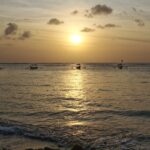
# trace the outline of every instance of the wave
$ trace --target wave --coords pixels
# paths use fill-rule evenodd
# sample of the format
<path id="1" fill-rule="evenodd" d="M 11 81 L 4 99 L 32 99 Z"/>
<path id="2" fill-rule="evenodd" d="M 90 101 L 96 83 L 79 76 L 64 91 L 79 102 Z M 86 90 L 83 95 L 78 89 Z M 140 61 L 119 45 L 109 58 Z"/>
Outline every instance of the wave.
<path id="1" fill-rule="evenodd" d="M 64 116 L 70 116 L 75 119 L 79 119 L 80 121 L 84 121 L 92 117 L 92 119 L 97 119 L 97 117 L 101 117 L 100 118 L 103 116 L 104 118 L 108 116 L 107 115 L 111 116 L 115 115 L 131 117 L 143 117 L 149 119 L 150 117 L 150 111 L 143 110 L 137 111 L 139 110 L 124 110 L 126 111 L 120 110 L 88 110 L 90 111 L 84 110 L 75 111 L 70 109 L 69 109 L 67 110 L 62 110 L 55 112 L 48 111 L 32 112 L 8 112 L 7 111 L 7 115 L 11 115 L 15 116 L 16 115 L 18 116 L 37 117 L 41 118 L 45 117 L 51 119 L 64 119 Z M 95 106 L 100 107 L 108 108 L 113 107 L 110 105 L 98 104 Z M 0 112 L 1 116 L 2 115 L 6 114 L 5 112 Z M 91 104 L 90 106 L 92 106 Z"/>
<path id="2" fill-rule="evenodd" d="M 35 87 L 33 86 L 37 87 L 37 86 L 42 87 L 45 86 L 43 87 L 47 86 L 45 87 L 50 86 L 52 85 L 50 84 L 11 84 L 11 83 L 6 85 L 6 83 L 0 83 L 0 86 L 14 86 L 21 87 L 19 86 L 24 87 Z"/>
<path id="3" fill-rule="evenodd" d="M 0 120 L 0 134 L 5 135 L 13 135 L 22 136 L 28 138 L 42 140 L 47 141 L 56 142 L 56 140 L 53 136 L 52 133 L 50 137 L 50 133 L 43 129 L 33 125 L 26 124 L 22 124 L 18 122 L 11 121 L 5 120 L 4 119 L 2 123 L 2 120 Z"/>
<path id="4" fill-rule="evenodd" d="M 107 149 L 111 148 L 112 149 L 116 149 L 121 146 L 125 148 L 132 149 L 134 150 L 134 147 L 140 145 L 141 142 L 149 142 L 150 138 L 149 136 L 143 135 L 133 135 L 130 131 L 130 129 L 118 128 L 116 132 L 109 133 L 109 135 L 102 135 L 101 137 L 97 136 L 97 137 L 92 139 L 92 134 L 89 138 L 89 136 L 85 137 L 85 135 L 81 138 L 75 135 L 74 136 L 70 134 L 68 135 L 63 134 L 67 132 L 67 128 L 63 128 L 61 129 L 58 127 L 52 127 L 54 128 L 49 127 L 45 128 L 45 127 L 35 125 L 27 124 L 23 124 L 19 122 L 10 120 L 6 120 L 0 119 L 0 134 L 6 136 L 4 135 L 15 136 L 21 136 L 27 138 L 39 140 L 43 141 L 52 142 L 59 145 L 60 146 L 66 147 L 75 143 L 77 143 L 81 145 L 87 149 L 85 150 L 89 150 L 93 148 L 102 149 Z M 69 131 L 73 130 L 74 129 L 69 129 Z M 88 131 L 91 128 L 87 128 Z M 60 131 L 63 130 L 62 132 Z"/>
<path id="5" fill-rule="evenodd" d="M 66 116 L 71 116 L 80 115 L 78 114 L 82 113 L 82 111 L 78 111 L 77 113 L 77 111 L 69 110 L 59 110 L 61 111 L 54 112 L 50 111 L 46 111 L 32 112 L 18 112 L 20 111 L 14 112 L 10 112 L 12 111 L 6 112 L 0 111 L 0 114 L 3 115 L 8 114 L 6 115 L 15 116 L 25 116 L 29 117 L 27 116 L 38 117 L 46 117 L 61 118 L 63 115 L 63 117 Z"/>
<path id="6" fill-rule="evenodd" d="M 96 114 L 96 113 L 100 114 L 104 113 L 105 114 L 109 114 L 118 115 L 132 117 L 148 117 L 149 119 L 150 115 L 150 111 L 140 110 L 142 111 L 132 110 L 125 111 L 121 110 L 123 111 L 108 110 L 105 110 L 101 111 L 92 112 L 90 113 Z"/>

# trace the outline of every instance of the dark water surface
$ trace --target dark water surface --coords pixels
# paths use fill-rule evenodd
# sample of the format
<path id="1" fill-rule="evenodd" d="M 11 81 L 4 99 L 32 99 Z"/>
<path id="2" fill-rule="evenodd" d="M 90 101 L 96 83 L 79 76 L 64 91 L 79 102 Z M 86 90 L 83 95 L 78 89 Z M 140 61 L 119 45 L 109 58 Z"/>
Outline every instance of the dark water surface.
<path id="1" fill-rule="evenodd" d="M 88 150 L 93 146 L 99 150 L 102 149 L 150 149 L 150 64 L 127 64 L 127 67 L 122 70 L 118 70 L 115 64 L 83 64 L 87 67 L 80 70 L 75 70 L 72 64 L 38 64 L 39 69 L 34 71 L 29 70 L 29 64 L 0 64 L 3 69 L 0 72 L 0 147 L 6 147 L 13 148 L 15 142 L 21 144 L 27 141 L 34 143 L 47 143 L 51 142 L 64 147 L 68 147 L 75 143 L 79 143 Z M 15 149 L 22 149 L 19 145 L 15 147 Z M 22 141 L 18 139 L 23 139 Z"/>

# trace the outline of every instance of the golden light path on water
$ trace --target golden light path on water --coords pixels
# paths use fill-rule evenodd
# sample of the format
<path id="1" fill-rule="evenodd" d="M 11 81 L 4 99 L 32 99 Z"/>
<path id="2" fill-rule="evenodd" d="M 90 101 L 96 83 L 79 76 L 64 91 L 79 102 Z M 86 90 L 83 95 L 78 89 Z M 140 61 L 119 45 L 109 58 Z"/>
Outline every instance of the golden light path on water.
<path id="1" fill-rule="evenodd" d="M 70 111 L 77 112 L 84 110 L 85 111 L 87 109 L 85 103 L 86 97 L 84 84 L 83 77 L 84 79 L 83 71 L 77 70 L 72 70 L 67 79 L 66 86 L 66 87 L 70 87 L 68 89 L 70 90 L 66 91 L 65 96 L 68 100 L 69 99 L 71 100 L 67 101 L 68 105 L 72 107 L 73 108 L 69 108 Z M 67 124 L 68 125 L 70 126 L 83 125 L 86 123 L 80 120 L 74 120 L 72 121 L 68 121 Z"/>

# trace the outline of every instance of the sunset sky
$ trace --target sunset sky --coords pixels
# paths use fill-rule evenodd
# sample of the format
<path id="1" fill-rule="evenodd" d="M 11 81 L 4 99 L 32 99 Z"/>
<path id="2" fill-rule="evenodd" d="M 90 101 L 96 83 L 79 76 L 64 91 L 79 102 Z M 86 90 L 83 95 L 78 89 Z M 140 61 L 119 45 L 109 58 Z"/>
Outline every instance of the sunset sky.
<path id="1" fill-rule="evenodd" d="M 118 62 L 123 59 L 127 62 L 150 62 L 150 0 L 64 0 L 0 0 L 0 62 L 74 62 Z"/>

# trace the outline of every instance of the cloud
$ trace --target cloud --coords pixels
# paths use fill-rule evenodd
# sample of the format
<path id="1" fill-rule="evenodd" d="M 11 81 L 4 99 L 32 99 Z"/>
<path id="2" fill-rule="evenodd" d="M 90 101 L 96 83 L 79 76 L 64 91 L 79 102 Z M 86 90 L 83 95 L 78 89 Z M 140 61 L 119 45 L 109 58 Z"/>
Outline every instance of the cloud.
<path id="1" fill-rule="evenodd" d="M 15 23 L 9 23 L 8 22 L 7 27 L 4 31 L 4 34 L 1 38 L 0 36 L 0 40 L 6 39 L 7 40 L 23 40 L 27 39 L 31 37 L 31 32 L 29 31 L 25 31 L 20 35 L 16 32 L 19 32 L 18 27 L 19 26 Z"/>
<path id="2" fill-rule="evenodd" d="M 142 27 L 145 26 L 145 22 L 144 24 L 143 20 L 137 19 L 133 20 L 136 22 L 138 26 Z"/>
<path id="3" fill-rule="evenodd" d="M 121 26 L 117 26 L 119 25 L 108 23 L 110 24 L 103 25 L 105 26 L 99 25 L 96 27 L 99 28 L 104 29 L 109 28 L 116 28 Z"/>
<path id="4" fill-rule="evenodd" d="M 99 4 L 93 7 L 89 10 L 86 10 L 86 12 L 84 16 L 89 18 L 93 18 L 93 16 L 98 15 L 108 15 L 112 13 L 113 11 L 113 9 L 112 8 L 107 6 L 108 5 L 101 5 Z"/>
<path id="5" fill-rule="evenodd" d="M 143 13 L 144 11 L 142 9 L 138 9 L 134 7 L 132 7 L 132 10 L 136 13 Z"/>
<path id="6" fill-rule="evenodd" d="M 15 34 L 15 33 L 18 29 L 18 28 L 17 24 L 13 23 L 8 23 L 7 25 L 9 26 L 5 29 L 4 33 L 6 36 L 9 35 Z"/>
<path id="7" fill-rule="evenodd" d="M 49 20 L 48 24 L 51 25 L 59 25 L 64 23 L 65 22 L 58 20 L 60 19 L 54 18 L 53 18 Z"/>
<path id="8" fill-rule="evenodd" d="M 77 10 L 73 10 L 75 11 L 71 12 L 72 15 L 76 15 L 80 12 Z"/>
<path id="9" fill-rule="evenodd" d="M 93 15 L 90 13 L 88 13 L 84 15 L 85 17 L 89 18 L 93 18 Z"/>
<path id="10" fill-rule="evenodd" d="M 108 5 L 99 5 L 101 4 L 97 5 L 91 8 L 91 14 L 94 15 L 101 15 L 102 14 L 107 15 L 112 13 L 113 9 L 112 8 L 107 6 Z"/>
<path id="11" fill-rule="evenodd" d="M 18 39 L 23 40 L 27 39 L 31 37 L 31 32 L 29 31 L 24 31 L 20 37 L 20 38 Z"/>
<path id="12" fill-rule="evenodd" d="M 137 9 L 133 7 L 132 10 L 135 12 L 137 12 Z"/>
<path id="13" fill-rule="evenodd" d="M 98 28 L 104 29 L 105 27 L 101 25 L 97 25 L 97 29 Z"/>
<path id="14" fill-rule="evenodd" d="M 150 40 L 148 39 L 142 39 L 134 38 L 120 37 L 115 37 L 112 39 L 124 40 L 134 42 L 139 42 L 146 43 L 150 43 Z"/>
<path id="15" fill-rule="evenodd" d="M 82 32 L 94 32 L 95 30 L 91 28 L 85 27 L 85 28 L 80 31 Z"/>
<path id="16" fill-rule="evenodd" d="M 111 28 L 120 27 L 118 25 L 112 24 L 107 24 L 106 23 L 105 28 Z"/>

